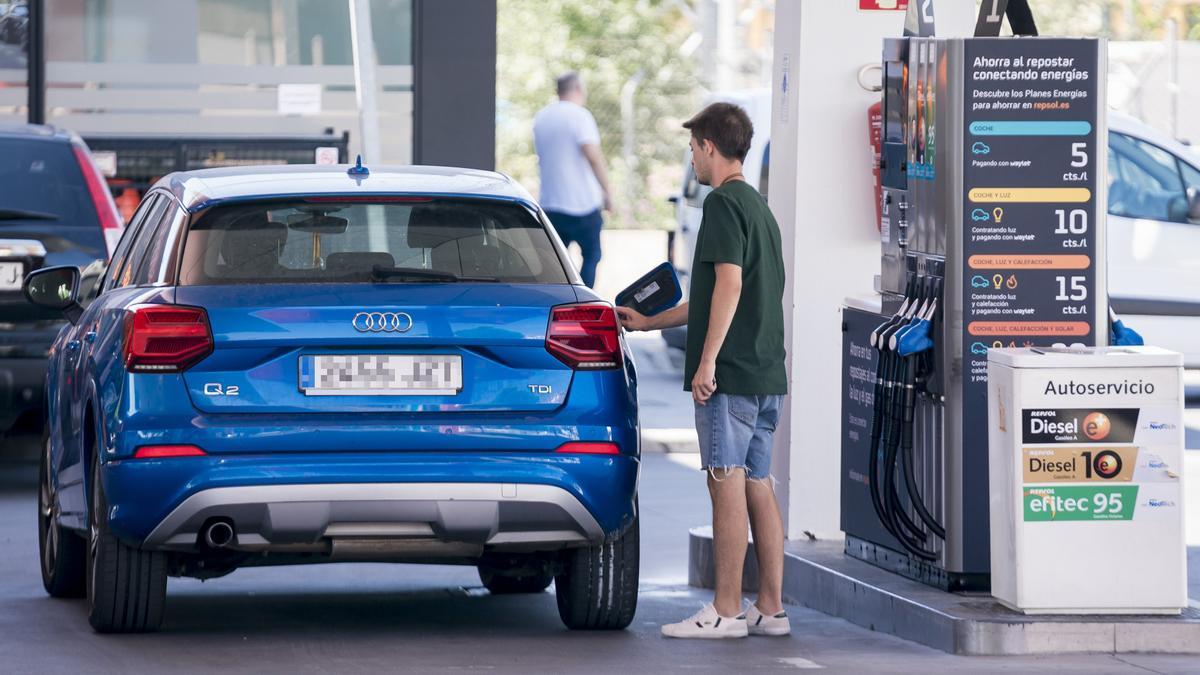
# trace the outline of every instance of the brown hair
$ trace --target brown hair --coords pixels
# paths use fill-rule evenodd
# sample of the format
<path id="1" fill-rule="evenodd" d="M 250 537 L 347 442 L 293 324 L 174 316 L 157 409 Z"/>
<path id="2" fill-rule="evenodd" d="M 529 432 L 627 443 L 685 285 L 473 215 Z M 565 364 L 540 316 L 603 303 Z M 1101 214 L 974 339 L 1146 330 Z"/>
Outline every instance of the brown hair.
<path id="1" fill-rule="evenodd" d="M 697 140 L 706 140 L 714 144 L 719 152 L 726 158 L 744 161 L 749 150 L 753 133 L 753 125 L 745 110 L 735 104 L 727 103 L 712 103 L 683 124 L 683 128 L 688 129 Z"/>

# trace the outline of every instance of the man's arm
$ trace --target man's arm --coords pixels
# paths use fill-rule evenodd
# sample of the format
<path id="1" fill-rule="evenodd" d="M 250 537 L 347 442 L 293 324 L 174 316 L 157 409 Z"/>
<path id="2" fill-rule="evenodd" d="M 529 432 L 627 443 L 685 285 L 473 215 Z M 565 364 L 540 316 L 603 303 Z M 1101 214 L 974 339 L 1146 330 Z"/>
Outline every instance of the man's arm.
<path id="1" fill-rule="evenodd" d="M 612 209 L 608 179 L 604 158 L 598 145 L 590 143 L 581 144 L 581 149 L 589 163 L 596 178 L 602 190 L 604 203 L 603 208 L 609 211 Z"/>
<path id="2" fill-rule="evenodd" d="M 699 366 L 692 382 L 693 398 L 701 404 L 705 403 L 718 388 L 715 378 L 716 360 L 729 330 L 739 302 L 742 286 L 742 268 L 738 265 L 730 263 L 715 263 L 716 279 L 712 298 L 708 329 L 705 339 Z"/>
<path id="3" fill-rule="evenodd" d="M 687 324 L 688 303 L 684 302 L 676 306 L 652 317 L 647 317 L 630 308 L 619 306 L 616 309 L 622 324 L 629 331 L 641 331 L 656 330 L 681 326 Z"/>

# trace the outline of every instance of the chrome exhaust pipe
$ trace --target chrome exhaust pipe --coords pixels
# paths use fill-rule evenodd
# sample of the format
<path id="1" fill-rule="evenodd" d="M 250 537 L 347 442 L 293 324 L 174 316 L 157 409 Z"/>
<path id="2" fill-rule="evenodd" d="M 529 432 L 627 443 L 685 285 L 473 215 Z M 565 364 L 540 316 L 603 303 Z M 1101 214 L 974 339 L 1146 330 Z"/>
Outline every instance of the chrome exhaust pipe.
<path id="1" fill-rule="evenodd" d="M 203 537 L 205 543 L 209 548 L 218 549 L 224 548 L 232 543 L 234 539 L 235 532 L 231 523 L 223 520 L 213 521 L 205 530 Z"/>

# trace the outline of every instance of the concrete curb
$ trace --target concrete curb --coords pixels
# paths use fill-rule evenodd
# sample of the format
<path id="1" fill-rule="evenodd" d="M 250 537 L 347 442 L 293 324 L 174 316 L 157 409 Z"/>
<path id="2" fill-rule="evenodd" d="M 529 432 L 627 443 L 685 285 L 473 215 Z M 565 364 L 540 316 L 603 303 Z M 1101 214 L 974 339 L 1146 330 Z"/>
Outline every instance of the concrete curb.
<path id="1" fill-rule="evenodd" d="M 641 432 L 642 453 L 699 453 L 698 439 L 695 430 L 691 428 L 673 428 L 649 429 L 643 428 Z"/>
<path id="2" fill-rule="evenodd" d="M 1178 616 L 1031 616 L 1005 609 L 985 594 L 947 594 L 844 555 L 842 542 L 788 542 L 784 570 L 784 597 L 786 602 L 805 606 L 876 631 L 887 633 L 953 654 L 970 655 L 1036 655 L 1082 653 L 1124 654 L 1129 653 L 1200 654 L 1200 611 L 1194 605 Z M 711 527 L 697 527 L 689 532 L 689 585 L 713 588 Z M 757 566 L 752 548 L 748 549 L 744 590 L 757 588 Z"/>

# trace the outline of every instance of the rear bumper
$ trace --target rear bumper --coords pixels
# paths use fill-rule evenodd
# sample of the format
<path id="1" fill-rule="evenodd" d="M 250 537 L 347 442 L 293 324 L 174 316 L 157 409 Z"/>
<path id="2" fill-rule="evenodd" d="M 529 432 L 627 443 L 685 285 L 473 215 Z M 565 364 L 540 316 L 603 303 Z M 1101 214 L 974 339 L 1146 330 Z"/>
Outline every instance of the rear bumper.
<path id="1" fill-rule="evenodd" d="M 0 431 L 7 431 L 21 415 L 30 410 L 38 407 L 42 404 L 47 362 L 45 358 L 0 358 Z"/>
<path id="2" fill-rule="evenodd" d="M 147 537 L 142 547 L 163 550 L 194 550 L 206 523 L 220 517 L 232 522 L 237 534 L 232 549 L 250 552 L 315 552 L 335 555 L 395 552 L 399 554 L 481 554 L 484 547 L 503 548 L 557 547 L 602 540 L 605 532 L 580 501 L 560 486 L 502 483 L 340 483 L 213 488 L 197 492 L 173 510 Z"/>
<path id="3" fill-rule="evenodd" d="M 126 542 L 148 549 L 195 551 L 202 526 L 213 518 L 233 519 L 238 548 L 249 551 L 327 551 L 338 544 L 408 540 L 459 544 L 460 556 L 485 547 L 505 549 L 548 549 L 597 541 L 623 530 L 634 519 L 639 463 L 636 457 L 524 453 L 467 454 L 463 453 L 399 453 L 307 454 L 222 456 L 107 462 L 102 469 L 112 531 Z"/>

